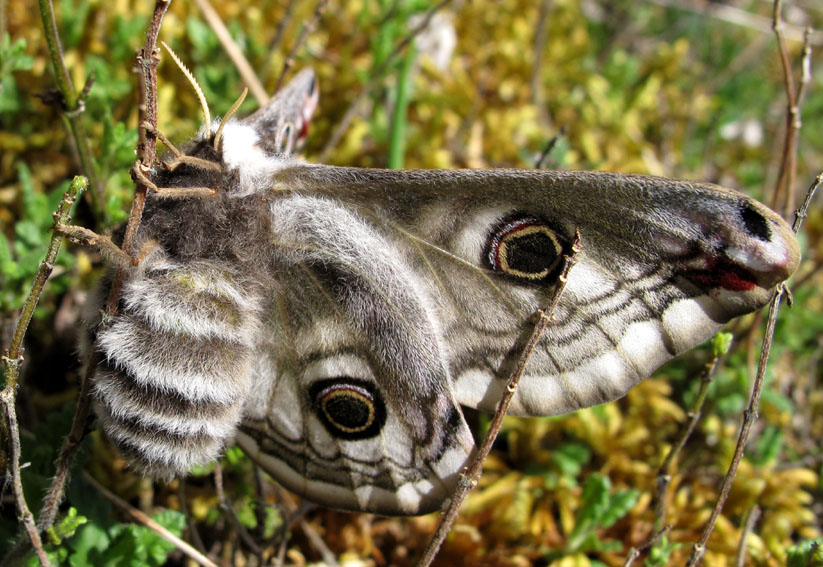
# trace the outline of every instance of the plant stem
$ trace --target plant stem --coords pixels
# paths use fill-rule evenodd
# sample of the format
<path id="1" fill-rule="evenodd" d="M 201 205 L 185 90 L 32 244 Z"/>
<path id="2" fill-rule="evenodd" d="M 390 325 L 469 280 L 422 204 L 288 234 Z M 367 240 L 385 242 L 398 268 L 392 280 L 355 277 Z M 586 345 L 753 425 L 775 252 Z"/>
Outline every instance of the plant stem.
<path id="1" fill-rule="evenodd" d="M 97 221 L 105 221 L 105 214 L 103 188 L 98 179 L 88 141 L 88 137 L 82 119 L 82 115 L 84 111 L 84 103 L 77 95 L 70 76 L 66 67 L 57 27 L 52 0 L 39 0 L 40 11 L 58 90 L 61 94 L 63 101 L 63 115 L 68 123 L 69 130 L 76 147 L 82 172 L 88 179 L 88 184 L 91 188 L 90 194 L 92 207 Z"/>

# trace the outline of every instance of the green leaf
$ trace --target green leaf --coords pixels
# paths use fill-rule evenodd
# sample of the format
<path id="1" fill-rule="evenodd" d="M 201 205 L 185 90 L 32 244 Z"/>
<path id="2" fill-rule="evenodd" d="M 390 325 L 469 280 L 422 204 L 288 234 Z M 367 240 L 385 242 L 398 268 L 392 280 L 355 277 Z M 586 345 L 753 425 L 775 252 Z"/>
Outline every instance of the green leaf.
<path id="1" fill-rule="evenodd" d="M 787 549 L 786 567 L 823 567 L 823 538 L 811 541 L 803 542 Z"/>
<path id="2" fill-rule="evenodd" d="M 711 339 L 711 343 L 714 356 L 720 356 L 726 354 L 730 348 L 733 338 L 733 334 L 726 332 L 719 332 Z"/>

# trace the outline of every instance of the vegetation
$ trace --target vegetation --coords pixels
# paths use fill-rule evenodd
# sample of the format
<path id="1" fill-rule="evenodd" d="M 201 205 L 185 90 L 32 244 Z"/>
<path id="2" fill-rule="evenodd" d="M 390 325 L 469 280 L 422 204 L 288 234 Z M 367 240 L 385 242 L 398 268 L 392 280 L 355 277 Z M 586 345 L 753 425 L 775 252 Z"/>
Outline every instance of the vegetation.
<path id="1" fill-rule="evenodd" d="M 769 4 L 747 0 L 736 4 L 734 24 L 720 10 L 694 11 L 684 2 L 482 0 L 446 3 L 410 49 L 396 49 L 439 4 L 430 0 L 381 0 L 321 3 L 238 0 L 214 5 L 266 88 L 273 90 L 293 49 L 293 71 L 311 65 L 319 75 L 321 103 L 304 152 L 307 159 L 344 165 L 410 167 L 532 167 L 552 139 L 549 167 L 644 173 L 717 182 L 742 190 L 787 212 L 797 206 L 776 195 L 786 120 L 785 82 L 774 35 L 757 27 L 772 16 Z M 732 345 L 708 344 L 671 363 L 618 402 L 549 419 L 508 419 L 479 484 L 435 562 L 439 565 L 623 565 L 633 548 L 641 552 L 635 564 L 683 565 L 706 522 L 733 451 L 759 353 L 763 317 L 754 314 L 732 325 Z M 126 218 L 133 187 L 128 171 L 133 163 L 139 101 L 134 62 L 151 15 L 152 2 L 54 0 L 67 71 L 80 97 L 77 112 L 63 112 L 40 15 L 28 2 L 0 4 L 0 168 L 0 336 L 5 347 L 49 244 L 52 215 L 75 174 L 85 174 L 93 183 L 74 211 L 74 223 L 103 232 Z M 270 484 L 258 484 L 251 464 L 236 448 L 221 463 L 225 498 L 215 490 L 211 468 L 168 486 L 136 477 L 96 428 L 83 441 L 57 522 L 43 538 L 52 564 L 110 566 L 185 565 L 183 554 L 144 525 L 133 524 L 94 483 L 100 483 L 168 529 L 229 565 L 255 565 L 256 556 L 278 556 L 296 565 L 331 557 L 346 565 L 413 565 L 439 518 L 383 518 L 314 509 L 294 524 L 297 499 Z M 805 259 L 791 286 L 795 305 L 781 311 L 758 422 L 703 561 L 705 565 L 823 566 L 823 342 L 823 216 L 819 204 L 811 209 L 801 237 Z M 74 246 L 60 254 L 29 329 L 17 404 L 22 441 L 22 486 L 35 518 L 54 471 L 59 449 L 71 425 L 81 372 L 75 351 L 84 300 L 103 264 L 97 252 Z M 243 89 L 242 77 L 194 2 L 173 1 L 159 33 L 196 74 L 214 113 L 225 113 Z M 823 32 L 809 37 L 815 55 L 803 102 L 794 187 L 799 199 L 823 166 Z M 174 66 L 164 59 L 159 70 L 159 126 L 171 140 L 185 139 L 199 128 L 200 112 L 194 93 Z M 671 464 L 663 517 L 656 500 L 659 470 L 698 398 L 705 399 L 699 423 Z M 823 8 L 810 1 L 784 7 L 787 37 L 808 25 L 823 30 Z M 0 514 L 0 556 L 8 552 L 22 532 L 11 500 Z M 81 169 L 74 121 L 79 116 L 92 163 Z M 790 38 L 787 49 L 799 79 L 802 42 Z M 701 395 L 701 372 L 715 357 L 720 363 Z M 345 129 L 337 130 L 357 97 L 355 114 Z M 250 96 L 240 113 L 256 108 Z M 22 563 L 39 564 L 31 552 Z"/>

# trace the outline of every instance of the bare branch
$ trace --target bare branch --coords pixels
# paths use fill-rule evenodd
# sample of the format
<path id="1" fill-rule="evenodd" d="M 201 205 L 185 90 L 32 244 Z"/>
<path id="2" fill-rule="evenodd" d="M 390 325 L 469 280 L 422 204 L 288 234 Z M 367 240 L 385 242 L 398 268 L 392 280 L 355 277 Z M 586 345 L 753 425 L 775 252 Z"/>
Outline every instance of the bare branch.
<path id="1" fill-rule="evenodd" d="M 537 320 L 529 337 L 518 358 L 517 364 L 510 374 L 504 394 L 499 402 L 485 438 L 467 468 L 461 473 L 458 484 L 446 510 L 441 518 L 437 529 L 430 540 L 416 567 L 426 567 L 430 565 L 457 517 L 462 503 L 475 486 L 482 473 L 483 463 L 491 450 L 509 406 L 531 356 L 542 338 L 544 333 L 553 320 L 555 311 L 568 279 L 569 272 L 577 261 L 577 255 L 581 250 L 581 236 L 577 229 L 570 254 L 565 257 L 564 267 L 547 305 L 536 312 Z"/>

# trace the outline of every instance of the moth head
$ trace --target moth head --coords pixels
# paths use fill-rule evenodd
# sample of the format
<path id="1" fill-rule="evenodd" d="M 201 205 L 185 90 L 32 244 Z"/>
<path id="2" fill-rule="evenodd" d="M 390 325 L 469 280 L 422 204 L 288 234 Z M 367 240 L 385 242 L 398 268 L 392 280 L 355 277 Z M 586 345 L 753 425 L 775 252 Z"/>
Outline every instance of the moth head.
<path id="1" fill-rule="evenodd" d="M 175 159 L 166 168 L 173 172 L 181 164 L 191 166 L 163 180 L 173 187 L 212 187 L 236 197 L 267 191 L 274 173 L 288 163 L 291 153 L 300 147 L 306 138 L 309 122 L 318 102 L 318 91 L 314 72 L 310 69 L 304 70 L 257 112 L 242 121 L 233 118 L 248 92 L 246 88 L 223 118 L 212 122 L 209 108 L 202 91 L 191 73 L 169 47 L 163 43 L 170 56 L 188 79 L 200 100 L 205 122 L 204 126 L 189 146 L 181 153 L 163 139 L 175 155 Z"/>

